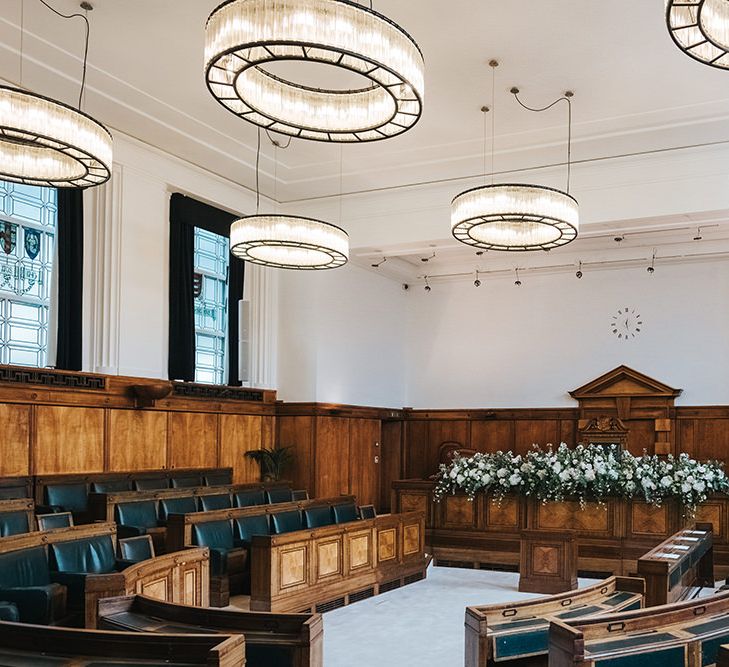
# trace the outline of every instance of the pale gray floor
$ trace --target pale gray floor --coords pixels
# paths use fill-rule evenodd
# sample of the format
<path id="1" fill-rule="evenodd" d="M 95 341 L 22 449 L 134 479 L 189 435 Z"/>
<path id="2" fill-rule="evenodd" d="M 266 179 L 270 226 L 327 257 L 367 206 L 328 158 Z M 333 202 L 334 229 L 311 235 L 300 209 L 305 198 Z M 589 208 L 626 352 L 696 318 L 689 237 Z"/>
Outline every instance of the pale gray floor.
<path id="1" fill-rule="evenodd" d="M 495 603 L 534 597 L 533 595 L 517 592 L 518 574 L 450 568 L 431 567 L 425 580 L 324 614 L 324 667 L 463 667 L 464 655 L 464 615 L 466 606 Z M 580 579 L 579 586 L 589 585 L 594 580 Z"/>

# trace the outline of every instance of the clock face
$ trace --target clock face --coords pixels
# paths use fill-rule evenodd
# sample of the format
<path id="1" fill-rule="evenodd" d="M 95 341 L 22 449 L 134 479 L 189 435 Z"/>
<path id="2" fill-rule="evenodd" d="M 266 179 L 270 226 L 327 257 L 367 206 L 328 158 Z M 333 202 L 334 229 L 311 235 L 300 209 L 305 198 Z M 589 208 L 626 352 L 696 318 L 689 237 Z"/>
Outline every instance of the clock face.
<path id="1" fill-rule="evenodd" d="M 625 307 L 618 310 L 616 315 L 612 316 L 611 325 L 610 325 L 612 333 L 620 340 L 628 341 L 633 339 L 640 334 L 643 327 L 643 323 L 642 316 L 636 308 Z"/>

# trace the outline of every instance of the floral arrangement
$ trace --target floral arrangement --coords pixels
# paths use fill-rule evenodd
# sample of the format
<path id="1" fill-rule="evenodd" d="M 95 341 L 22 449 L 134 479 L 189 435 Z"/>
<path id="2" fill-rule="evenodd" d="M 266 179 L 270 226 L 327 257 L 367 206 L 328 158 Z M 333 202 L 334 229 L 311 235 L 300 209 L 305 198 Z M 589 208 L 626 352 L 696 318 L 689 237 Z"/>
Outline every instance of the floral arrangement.
<path id="1" fill-rule="evenodd" d="M 488 493 L 498 500 L 511 493 L 535 497 L 544 502 L 561 501 L 567 498 L 577 498 L 582 506 L 587 500 L 601 502 L 610 497 L 639 498 L 658 507 L 665 498 L 678 498 L 684 507 L 684 513 L 692 515 L 709 494 L 729 491 L 729 479 L 718 461 L 699 462 L 682 453 L 678 457 L 649 455 L 635 456 L 615 445 L 579 445 L 572 450 L 563 442 L 555 450 L 551 444 L 544 449 L 537 445 L 524 456 L 510 452 L 478 453 L 466 459 L 456 455 L 450 465 L 440 465 L 434 494 L 437 501 L 449 493 L 464 492 L 472 499 L 479 493 Z"/>

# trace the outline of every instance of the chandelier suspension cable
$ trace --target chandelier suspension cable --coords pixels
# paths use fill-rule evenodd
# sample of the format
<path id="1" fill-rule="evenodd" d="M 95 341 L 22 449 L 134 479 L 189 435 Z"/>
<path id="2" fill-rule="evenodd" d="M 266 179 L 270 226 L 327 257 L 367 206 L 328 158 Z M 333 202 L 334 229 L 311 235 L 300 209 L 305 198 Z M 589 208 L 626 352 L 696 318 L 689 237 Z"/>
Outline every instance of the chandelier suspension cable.
<path id="1" fill-rule="evenodd" d="M 344 145 L 340 144 L 339 177 L 339 203 L 338 222 L 341 226 L 342 220 L 342 210 L 343 180 L 343 146 Z"/>
<path id="2" fill-rule="evenodd" d="M 85 15 L 80 13 L 68 14 L 64 14 L 54 8 L 44 0 L 39 0 L 41 3 L 61 18 L 68 19 L 79 18 L 83 20 L 85 24 L 85 41 L 83 61 L 82 72 L 82 77 L 77 108 L 81 111 L 81 104 L 85 88 L 88 56 L 90 31 L 90 27 L 88 19 Z M 21 56 L 21 65 L 22 63 L 22 54 Z"/>
<path id="3" fill-rule="evenodd" d="M 259 126 L 257 133 L 256 168 L 255 166 L 256 173 L 256 177 L 255 181 L 256 187 L 256 215 L 259 215 L 260 211 L 260 163 L 261 141 L 261 130 Z"/>
<path id="4" fill-rule="evenodd" d="M 533 108 L 525 104 L 519 97 L 519 89 L 514 86 L 511 91 L 519 105 L 526 110 L 537 113 L 545 112 L 563 101 L 567 102 L 568 108 L 568 131 L 567 154 L 567 184 L 566 193 L 570 194 L 571 174 L 571 152 L 572 130 L 572 98 L 574 94 L 572 91 L 568 91 L 563 95 L 547 106 L 539 108 Z"/>
<path id="5" fill-rule="evenodd" d="M 19 52 L 20 56 L 19 63 L 19 86 L 22 90 L 23 86 L 23 65 L 24 43 L 24 12 L 25 0 L 20 0 L 20 47 Z"/>
<path id="6" fill-rule="evenodd" d="M 495 171 L 495 162 L 494 158 L 495 152 L 495 132 L 496 110 L 495 91 L 496 69 L 499 64 L 497 60 L 492 60 L 488 63 L 492 69 L 491 112 L 492 112 L 491 119 L 491 184 L 494 185 Z"/>

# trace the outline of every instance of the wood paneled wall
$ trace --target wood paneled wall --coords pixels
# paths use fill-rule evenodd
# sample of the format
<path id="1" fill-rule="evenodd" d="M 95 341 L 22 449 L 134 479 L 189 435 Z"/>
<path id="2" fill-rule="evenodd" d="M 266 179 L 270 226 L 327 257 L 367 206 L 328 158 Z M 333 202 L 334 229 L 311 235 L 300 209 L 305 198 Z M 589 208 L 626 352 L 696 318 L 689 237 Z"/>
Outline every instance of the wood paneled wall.
<path id="1" fill-rule="evenodd" d="M 263 401 L 251 401 L 228 398 L 199 398 L 171 395 L 155 402 L 151 407 L 139 408 L 132 387 L 152 385 L 160 382 L 137 378 L 44 372 L 49 377 L 60 378 L 56 387 L 0 379 L 0 421 L 3 427 L 2 455 L 0 459 L 0 476 L 29 475 L 228 466 L 234 468 L 234 483 L 256 482 L 260 479 L 257 465 L 242 456 L 246 450 L 274 446 L 275 392 L 260 392 Z M 98 386 L 92 389 L 78 388 L 68 378 L 99 379 Z"/>

